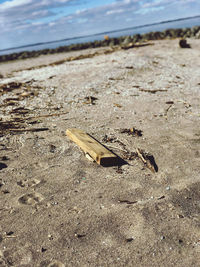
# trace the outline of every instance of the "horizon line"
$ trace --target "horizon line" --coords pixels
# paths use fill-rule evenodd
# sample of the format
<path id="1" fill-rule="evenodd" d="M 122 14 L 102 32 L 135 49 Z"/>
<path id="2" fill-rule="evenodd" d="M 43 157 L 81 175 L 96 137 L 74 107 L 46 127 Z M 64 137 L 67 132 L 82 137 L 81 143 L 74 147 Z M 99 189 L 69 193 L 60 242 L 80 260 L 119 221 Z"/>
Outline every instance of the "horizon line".
<path id="1" fill-rule="evenodd" d="M 49 44 L 59 42 L 73 40 L 78 39 L 95 36 L 105 34 L 118 32 L 123 31 L 140 28 L 144 27 L 157 25 L 159 24 L 163 24 L 176 21 L 186 20 L 194 18 L 196 18 L 200 17 L 200 15 L 196 15 L 194 16 L 186 17 L 163 21 L 140 25 L 129 27 L 121 29 L 119 29 L 108 31 L 97 33 L 86 35 L 79 36 L 67 38 L 51 41 L 36 43 L 24 45 L 16 47 L 12 47 L 8 48 L 0 49 L 0 52 L 7 51 L 15 49 L 26 48 L 26 47 L 43 45 L 45 44 Z"/>

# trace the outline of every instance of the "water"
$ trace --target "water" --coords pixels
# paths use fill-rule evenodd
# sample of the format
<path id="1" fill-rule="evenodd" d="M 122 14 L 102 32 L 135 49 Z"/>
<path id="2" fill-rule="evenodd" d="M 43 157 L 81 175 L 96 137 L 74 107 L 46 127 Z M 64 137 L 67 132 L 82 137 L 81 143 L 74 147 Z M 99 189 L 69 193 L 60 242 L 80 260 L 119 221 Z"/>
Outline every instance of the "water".
<path id="1" fill-rule="evenodd" d="M 25 51 L 29 51 L 47 49 L 47 48 L 51 49 L 56 48 L 62 46 L 66 46 L 72 44 L 90 42 L 97 40 L 103 40 L 104 38 L 104 34 L 109 35 L 109 37 L 118 37 L 128 35 L 133 35 L 138 33 L 141 34 L 153 31 L 162 31 L 166 29 L 173 28 L 189 28 L 195 26 L 200 26 L 200 16 L 192 18 L 176 21 L 172 21 L 163 23 L 159 23 L 155 25 L 139 26 L 127 29 L 110 32 L 97 34 L 89 36 L 73 38 L 64 40 L 32 45 L 17 48 L 2 50 L 0 50 L 0 55 L 15 53 Z"/>

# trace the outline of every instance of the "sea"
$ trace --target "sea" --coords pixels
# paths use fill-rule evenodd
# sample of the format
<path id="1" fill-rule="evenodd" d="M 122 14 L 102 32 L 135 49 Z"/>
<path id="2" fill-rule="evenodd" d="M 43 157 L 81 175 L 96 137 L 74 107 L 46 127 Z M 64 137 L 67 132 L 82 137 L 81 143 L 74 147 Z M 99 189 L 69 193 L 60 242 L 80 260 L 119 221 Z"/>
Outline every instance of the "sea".
<path id="1" fill-rule="evenodd" d="M 162 31 L 166 29 L 185 28 L 189 28 L 195 26 L 200 26 L 200 15 L 191 18 L 187 18 L 167 21 L 165 21 L 157 23 L 138 26 L 107 32 L 100 33 L 86 36 L 82 36 L 70 38 L 66 38 L 66 39 L 48 42 L 42 43 L 32 44 L 19 47 L 12 48 L 1 50 L 0 51 L 0 55 L 2 55 L 21 52 L 24 51 L 29 51 L 47 49 L 51 49 L 56 48 L 62 46 L 67 46 L 73 44 L 81 43 L 90 42 L 97 40 L 103 40 L 105 35 L 107 35 L 112 38 L 113 37 L 117 37 L 137 34 L 141 34 L 149 32 L 158 31 Z"/>

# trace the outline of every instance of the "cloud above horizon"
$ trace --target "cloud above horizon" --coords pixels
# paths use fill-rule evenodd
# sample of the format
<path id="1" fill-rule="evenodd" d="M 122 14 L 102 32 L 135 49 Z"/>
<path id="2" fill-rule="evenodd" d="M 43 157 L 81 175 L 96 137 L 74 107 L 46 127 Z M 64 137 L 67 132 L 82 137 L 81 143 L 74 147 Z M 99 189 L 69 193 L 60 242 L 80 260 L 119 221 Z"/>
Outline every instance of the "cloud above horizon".
<path id="1" fill-rule="evenodd" d="M 15 0 L 0 0 L 0 26 L 1 36 L 0 49 L 18 46 L 33 43 L 44 42 L 77 36 L 93 34 L 106 31 L 110 31 L 123 28 L 151 23 L 184 17 L 200 15 L 200 1 L 198 0 L 112 0 L 98 0 L 94 1 L 90 0 Z"/>

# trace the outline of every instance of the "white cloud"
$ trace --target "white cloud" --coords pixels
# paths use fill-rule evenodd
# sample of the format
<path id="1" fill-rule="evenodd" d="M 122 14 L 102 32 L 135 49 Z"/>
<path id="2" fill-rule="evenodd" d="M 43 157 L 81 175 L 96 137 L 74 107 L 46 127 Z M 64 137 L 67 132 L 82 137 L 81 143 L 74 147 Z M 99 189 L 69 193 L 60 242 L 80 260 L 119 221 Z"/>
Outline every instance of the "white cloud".
<path id="1" fill-rule="evenodd" d="M 51 22 L 47 24 L 51 27 L 57 24 L 55 22 Z"/>
<path id="2" fill-rule="evenodd" d="M 27 5 L 31 3 L 33 1 L 31 0 L 15 0 L 11 1 L 7 1 L 1 4 L 0 5 L 0 10 L 5 11 L 5 10 L 21 6 Z"/>
<path id="3" fill-rule="evenodd" d="M 30 15 L 35 16 L 44 16 L 48 14 L 48 11 L 46 10 L 41 10 L 37 11 L 32 12 L 32 14 Z"/>
<path id="4" fill-rule="evenodd" d="M 78 15 L 79 15 L 85 12 L 87 9 L 83 9 L 82 10 L 78 10 L 74 13 Z"/>
<path id="5" fill-rule="evenodd" d="M 143 8 L 137 11 L 136 14 L 143 14 L 143 15 L 157 11 L 165 9 L 166 8 L 162 6 L 158 7 L 160 6 L 156 7 Z"/>
<path id="6" fill-rule="evenodd" d="M 16 46 L 34 42 L 47 41 L 84 35 L 134 26 L 176 18 L 193 15 L 200 13 L 200 7 L 199 0 L 116 0 L 108 4 L 101 5 L 91 8 L 84 8 L 84 4 L 78 5 L 82 0 L 11 0 L 0 4 L 0 28 L 1 36 L 4 40 L 0 42 L 0 47 L 5 46 L 6 40 L 8 45 Z M 84 0 L 88 2 L 94 0 Z M 17 29 L 20 29 L 20 33 L 18 33 Z"/>
<path id="7" fill-rule="evenodd" d="M 36 26 L 40 25 L 44 25 L 44 23 L 42 22 L 32 22 L 31 25 Z"/>
<path id="8" fill-rule="evenodd" d="M 110 10 L 106 12 L 106 16 L 107 15 L 119 14 L 125 11 L 123 9 L 119 9 L 117 10 Z"/>

